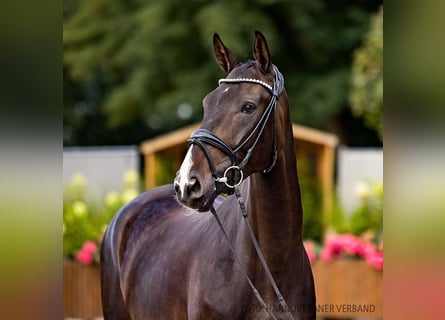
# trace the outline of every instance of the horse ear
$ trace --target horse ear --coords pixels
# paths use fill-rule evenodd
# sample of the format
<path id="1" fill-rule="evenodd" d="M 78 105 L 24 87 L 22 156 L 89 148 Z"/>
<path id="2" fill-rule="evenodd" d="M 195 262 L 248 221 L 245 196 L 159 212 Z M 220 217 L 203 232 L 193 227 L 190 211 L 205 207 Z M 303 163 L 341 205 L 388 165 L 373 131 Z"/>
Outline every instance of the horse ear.
<path id="1" fill-rule="evenodd" d="M 213 45 L 215 57 L 217 62 L 222 69 L 227 73 L 228 73 L 239 63 L 235 56 L 233 54 L 224 44 L 217 33 L 215 33 L 213 37 Z"/>
<path id="2" fill-rule="evenodd" d="M 271 58 L 266 39 L 262 33 L 258 31 L 255 31 L 254 53 L 254 56 L 257 62 L 265 73 L 269 72 L 270 71 L 271 63 Z"/>

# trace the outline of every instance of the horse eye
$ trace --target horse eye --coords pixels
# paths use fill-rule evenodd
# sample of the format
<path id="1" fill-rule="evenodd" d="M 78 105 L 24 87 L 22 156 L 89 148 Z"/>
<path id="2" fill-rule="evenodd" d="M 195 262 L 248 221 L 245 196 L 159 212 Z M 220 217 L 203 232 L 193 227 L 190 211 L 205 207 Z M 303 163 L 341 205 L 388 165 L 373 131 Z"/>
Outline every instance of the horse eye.
<path id="1" fill-rule="evenodd" d="M 248 114 L 252 114 L 256 109 L 256 106 L 254 104 L 250 103 L 247 103 L 243 105 L 241 109 L 241 112 Z"/>

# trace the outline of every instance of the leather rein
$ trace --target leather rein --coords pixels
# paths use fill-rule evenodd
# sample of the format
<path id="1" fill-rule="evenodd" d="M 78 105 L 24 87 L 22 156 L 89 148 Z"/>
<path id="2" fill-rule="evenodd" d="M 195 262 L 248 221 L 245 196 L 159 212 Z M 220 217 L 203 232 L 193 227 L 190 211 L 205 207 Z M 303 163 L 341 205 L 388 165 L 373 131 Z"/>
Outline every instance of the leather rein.
<path id="1" fill-rule="evenodd" d="M 224 183 L 236 196 L 247 231 L 265 272 L 273 288 L 282 308 L 286 313 L 288 319 L 294 319 L 272 275 L 250 224 L 244 202 L 238 188 L 244 180 L 243 169 L 250 159 L 257 144 L 272 114 L 274 114 L 274 136 L 273 151 L 271 164 L 261 172 L 266 173 L 271 171 L 275 164 L 277 159 L 276 122 L 276 109 L 277 101 L 284 87 L 284 78 L 275 65 L 273 65 L 274 73 L 274 80 L 273 87 L 261 80 L 250 78 L 228 78 L 219 80 L 219 84 L 224 83 L 251 83 L 258 84 L 266 88 L 271 95 L 271 99 L 269 103 L 256 125 L 243 141 L 235 148 L 230 147 L 227 143 L 208 130 L 204 129 L 199 129 L 193 132 L 188 140 L 189 144 L 196 144 L 201 148 L 209 162 L 211 173 L 215 181 L 215 189 L 218 183 Z M 229 247 L 243 274 L 257 299 L 273 320 L 277 319 L 270 307 L 265 302 L 249 277 L 240 260 L 220 220 L 214 207 L 212 206 L 211 210 L 228 243 Z M 219 176 L 214 162 L 208 150 L 206 145 L 212 146 L 218 149 L 227 155 L 231 159 L 232 164 L 224 170 L 223 176 Z M 245 156 L 239 161 L 236 154 L 252 139 L 254 139 Z"/>

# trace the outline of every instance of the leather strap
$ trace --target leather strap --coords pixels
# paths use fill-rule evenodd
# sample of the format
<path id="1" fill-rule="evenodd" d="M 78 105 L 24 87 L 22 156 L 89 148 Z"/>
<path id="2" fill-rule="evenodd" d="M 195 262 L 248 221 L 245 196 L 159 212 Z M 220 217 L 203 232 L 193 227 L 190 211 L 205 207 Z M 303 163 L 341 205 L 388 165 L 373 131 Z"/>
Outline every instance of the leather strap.
<path id="1" fill-rule="evenodd" d="M 270 90 L 271 87 L 261 81 L 253 79 L 223 79 L 219 82 L 237 83 L 235 82 L 246 82 L 257 83 L 268 89 L 272 96 L 270 101 L 263 114 L 255 126 L 249 134 L 237 147 L 233 149 L 224 141 L 211 132 L 205 129 L 199 129 L 193 132 L 191 136 L 188 140 L 190 144 L 197 144 L 203 151 L 209 163 L 212 175 L 215 180 L 215 185 L 223 181 L 234 191 L 241 210 L 249 236 L 254 246 L 261 263 L 279 301 L 289 320 L 293 320 L 293 317 L 272 275 L 250 224 L 244 202 L 239 191 L 238 186 L 242 181 L 242 170 L 249 161 L 258 142 L 267 124 L 270 117 L 274 112 L 274 137 L 272 161 L 270 166 L 263 170 L 263 174 L 269 172 L 275 164 L 277 159 L 276 126 L 276 108 L 277 100 L 284 87 L 284 79 L 282 75 L 274 65 L 273 67 L 275 72 L 273 90 Z M 251 281 L 238 256 L 218 216 L 214 207 L 212 207 L 211 211 L 215 218 L 226 239 L 235 259 L 239 265 L 242 273 L 247 280 L 255 296 L 262 306 L 274 320 L 277 319 L 265 302 Z M 223 177 L 219 177 L 215 164 L 205 144 L 215 147 L 227 155 L 232 160 L 232 165 L 226 170 Z M 228 184 L 226 174 L 229 168 L 234 168 L 239 171 L 241 177 L 237 183 L 233 183 Z M 238 162 L 236 154 L 256 133 L 256 137 L 242 160 Z"/>
<path id="2" fill-rule="evenodd" d="M 250 238 L 254 246 L 258 256 L 262 264 L 264 270 L 268 278 L 283 309 L 286 312 L 288 319 L 292 320 L 293 317 L 289 310 L 288 306 L 279 289 L 271 273 L 265 260 L 264 255 L 260 247 L 253 231 L 250 223 L 248 218 L 247 211 L 245 207 L 243 198 L 241 196 L 239 189 L 235 187 L 235 194 L 239 204 L 243 218 L 244 218 L 245 224 Z"/>
<path id="3" fill-rule="evenodd" d="M 277 319 L 265 302 L 249 277 L 240 260 L 222 224 L 218 216 L 214 207 L 212 207 L 211 212 L 214 216 L 226 240 L 233 255 L 239 266 L 239 269 L 246 279 L 250 287 L 256 298 L 260 303 L 264 309 L 268 312 L 272 319 L 277 320 Z"/>

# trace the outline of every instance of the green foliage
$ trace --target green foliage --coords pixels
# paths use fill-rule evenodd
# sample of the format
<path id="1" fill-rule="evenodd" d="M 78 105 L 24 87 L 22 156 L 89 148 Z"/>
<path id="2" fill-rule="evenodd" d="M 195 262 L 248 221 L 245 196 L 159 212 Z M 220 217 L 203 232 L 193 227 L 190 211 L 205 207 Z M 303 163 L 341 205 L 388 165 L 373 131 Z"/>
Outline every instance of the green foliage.
<path id="1" fill-rule="evenodd" d="M 343 210 L 339 201 L 337 197 L 334 200 L 332 211 L 328 217 L 327 221 L 325 222 L 327 227 L 328 227 L 328 232 L 330 228 L 334 230 L 338 233 L 347 233 L 349 232 L 348 223 Z"/>
<path id="2" fill-rule="evenodd" d="M 356 195 L 359 198 L 361 202 L 358 208 L 347 218 L 339 203 L 335 203 L 333 211 L 330 216 L 330 221 L 327 222 L 327 225 L 338 233 L 351 233 L 357 236 L 366 232 L 371 232 L 378 237 L 380 237 L 382 233 L 383 223 L 383 184 L 376 182 L 368 183 L 362 182 L 357 186 Z"/>
<path id="3" fill-rule="evenodd" d="M 300 184 L 302 201 L 303 211 L 303 233 L 305 238 L 320 242 L 323 236 L 324 230 L 323 218 L 321 189 L 319 183 L 312 179 L 307 178 L 304 174 L 299 176 Z"/>
<path id="4" fill-rule="evenodd" d="M 156 173 L 156 185 L 171 184 L 174 180 L 179 167 L 176 160 L 174 156 L 162 154 L 158 154 Z"/>
<path id="5" fill-rule="evenodd" d="M 212 33 L 217 32 L 241 61 L 252 51 L 253 31 L 257 29 L 263 32 L 268 39 L 273 59 L 285 75 L 287 92 L 290 99 L 294 121 L 321 128 L 326 127 L 329 120 L 348 106 L 348 75 L 351 54 L 360 42 L 367 27 L 369 14 L 381 1 L 366 0 L 358 2 L 319 0 L 259 0 L 197 1 L 77 0 L 65 0 L 64 5 L 64 30 L 63 35 L 64 57 L 64 144 L 102 144 L 131 143 L 200 120 L 202 116 L 201 99 L 216 86 L 218 78 L 225 76 L 215 63 L 211 46 Z"/>
<path id="6" fill-rule="evenodd" d="M 361 200 L 361 206 L 355 211 L 351 217 L 350 222 L 351 233 L 358 235 L 366 231 L 370 230 L 376 233 L 381 233 L 383 225 L 383 184 L 375 182 L 370 184 L 363 183 L 363 186 L 358 194 Z"/>
<path id="7" fill-rule="evenodd" d="M 349 98 L 352 110 L 355 115 L 363 118 L 367 126 L 377 131 L 382 140 L 383 130 L 383 5 L 378 12 L 372 17 L 370 30 L 365 39 L 363 46 L 355 51 L 352 69 L 352 86 Z"/>
<path id="8" fill-rule="evenodd" d="M 117 211 L 125 204 L 138 195 L 139 191 L 139 178 L 136 172 L 129 171 L 124 176 L 125 187 L 121 192 L 111 191 L 106 194 L 105 198 L 98 203 L 88 197 L 85 178 L 80 173 L 73 176 L 72 180 L 64 189 L 63 222 L 63 251 L 64 257 L 73 257 L 81 248 L 85 241 L 90 240 L 98 243 L 105 230 L 108 223 Z"/>

